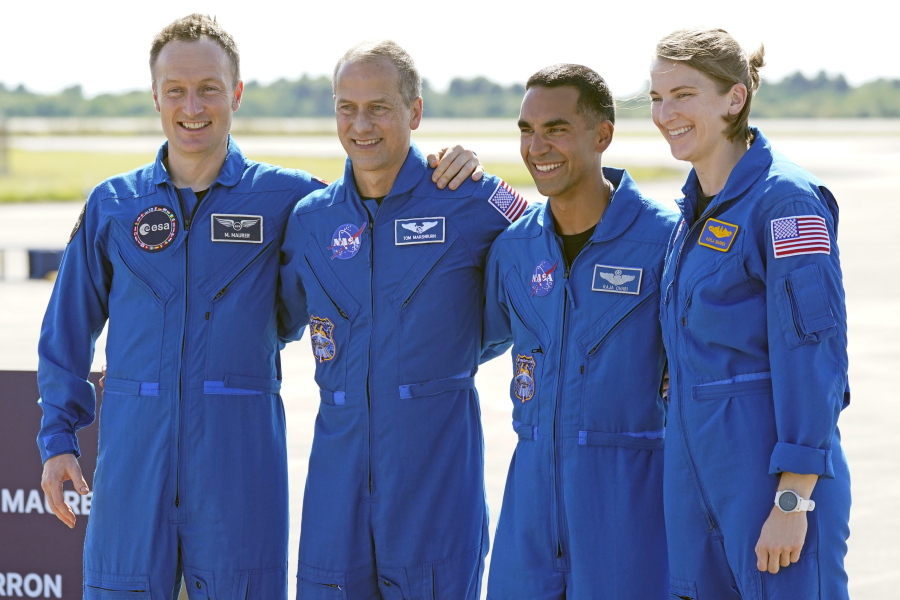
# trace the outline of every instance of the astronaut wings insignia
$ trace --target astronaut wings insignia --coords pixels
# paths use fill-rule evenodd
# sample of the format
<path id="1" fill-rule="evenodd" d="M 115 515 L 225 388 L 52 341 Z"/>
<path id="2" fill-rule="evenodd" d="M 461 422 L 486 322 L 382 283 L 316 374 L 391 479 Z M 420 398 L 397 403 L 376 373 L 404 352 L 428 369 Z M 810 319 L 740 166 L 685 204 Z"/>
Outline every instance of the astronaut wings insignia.
<path id="1" fill-rule="evenodd" d="M 618 270 L 612 273 L 608 272 L 599 272 L 599 276 L 615 286 L 620 286 L 633 280 L 637 277 L 633 275 L 625 275 L 620 273 L 622 272 Z"/>
<path id="2" fill-rule="evenodd" d="M 437 225 L 439 221 L 428 221 L 420 223 L 422 224 L 420 225 L 414 222 L 406 223 L 401 224 L 402 227 L 417 234 L 421 234 Z"/>
<path id="3" fill-rule="evenodd" d="M 243 219 L 238 221 L 233 219 L 229 219 L 217 217 L 216 221 L 225 226 L 234 229 L 235 231 L 239 231 L 246 227 L 249 227 L 256 224 L 259 220 L 257 219 Z"/>
<path id="4" fill-rule="evenodd" d="M 717 238 L 722 238 L 731 235 L 732 231 L 724 227 L 720 226 L 710 226 L 709 229 Z"/>

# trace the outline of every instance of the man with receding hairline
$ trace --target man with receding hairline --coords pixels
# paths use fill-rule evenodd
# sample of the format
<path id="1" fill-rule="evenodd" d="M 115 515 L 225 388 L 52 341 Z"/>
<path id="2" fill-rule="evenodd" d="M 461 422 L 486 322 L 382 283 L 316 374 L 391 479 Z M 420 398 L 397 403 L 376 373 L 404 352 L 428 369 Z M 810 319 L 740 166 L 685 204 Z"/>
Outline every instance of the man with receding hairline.
<path id="1" fill-rule="evenodd" d="M 286 599 L 288 520 L 286 447 L 276 306 L 279 248 L 290 211 L 299 198 L 326 185 L 304 172 L 248 161 L 229 135 L 232 118 L 242 99 L 238 52 L 233 40 L 212 18 L 194 13 L 169 25 L 154 40 L 151 53 L 152 94 L 167 139 L 153 163 L 107 180 L 93 190 L 68 244 L 42 327 L 38 378 L 44 415 L 38 441 L 44 465 L 42 486 L 55 515 L 72 528 L 76 516 L 64 502 L 63 482 L 70 479 L 82 495 L 89 491 L 77 461 L 79 453 L 76 431 L 94 421 L 94 388 L 87 382 L 95 341 L 108 319 L 107 367 L 93 505 L 85 544 L 83 597 L 87 600 L 119 598 L 170 600 L 178 596 L 183 574 L 190 598 Z"/>
<path id="2" fill-rule="evenodd" d="M 454 191 L 439 189 L 431 182 L 423 155 L 411 141 L 411 131 L 419 127 L 423 109 L 420 78 L 409 55 L 391 41 L 364 43 L 349 50 L 335 68 L 334 87 L 338 135 L 349 157 L 343 179 L 299 202 L 288 224 L 281 275 L 282 317 L 292 339 L 310 327 L 321 401 L 316 424 L 304 501 L 299 555 L 298 598 L 312 600 L 338 597 L 353 600 L 378 598 L 478 600 L 488 540 L 480 411 L 473 381 L 481 355 L 484 259 L 493 237 L 525 210 L 525 201 L 495 176 L 466 182 Z"/>

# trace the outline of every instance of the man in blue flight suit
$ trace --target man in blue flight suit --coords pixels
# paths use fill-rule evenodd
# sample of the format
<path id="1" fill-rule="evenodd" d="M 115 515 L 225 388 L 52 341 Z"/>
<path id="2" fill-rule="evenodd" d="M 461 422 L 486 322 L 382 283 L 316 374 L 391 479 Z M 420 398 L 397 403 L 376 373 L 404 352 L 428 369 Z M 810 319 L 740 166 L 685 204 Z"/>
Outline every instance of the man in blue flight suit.
<path id="1" fill-rule="evenodd" d="M 675 221 L 675 212 L 642 196 L 625 170 L 601 167 L 601 156 L 613 139 L 614 101 L 603 78 L 581 65 L 561 64 L 542 69 L 529 79 L 520 113 L 521 154 L 540 192 L 549 198 L 500 235 L 490 251 L 486 276 L 485 344 L 488 356 L 501 351 L 512 333 L 513 343 L 513 426 L 520 440 L 511 462 L 491 562 L 487 597 L 492 600 L 614 598 L 618 600 L 649 600 L 666 598 L 668 581 L 662 499 L 663 448 L 665 409 L 660 393 L 665 363 L 659 319 L 659 284 L 666 245 Z"/>
<path id="2" fill-rule="evenodd" d="M 422 119 L 421 81 L 410 56 L 391 41 L 356 45 L 339 61 L 333 74 L 338 134 L 349 157 L 343 179 L 299 202 L 290 220 L 284 244 L 280 295 L 287 334 L 294 339 L 309 325 L 321 398 L 304 497 L 299 557 L 298 598 L 309 600 L 339 597 L 350 599 L 478 599 L 488 539 L 483 477 L 483 442 L 474 378 L 481 353 L 484 261 L 493 238 L 525 210 L 525 200 L 494 176 L 478 182 L 467 181 L 456 191 L 440 190 L 430 181 L 424 157 L 409 140 Z"/>
<path id="3" fill-rule="evenodd" d="M 81 494 L 89 493 L 78 463 L 77 430 L 94 421 L 94 388 L 86 381 L 97 336 L 109 319 L 107 369 L 94 497 L 85 546 L 83 598 L 92 599 L 120 597 L 168 600 L 178 596 L 183 574 L 191 598 L 286 599 L 288 520 L 285 427 L 281 398 L 276 309 L 279 248 L 289 213 L 298 199 L 326 185 L 303 172 L 248 161 L 228 135 L 233 115 L 242 98 L 238 53 L 232 37 L 207 16 L 194 14 L 172 23 L 154 38 L 150 59 L 154 99 L 167 140 L 153 163 L 103 182 L 92 193 L 70 239 L 44 321 L 39 348 L 39 382 L 44 415 L 38 442 L 44 464 L 43 487 L 54 513 L 72 528 L 76 517 L 63 500 L 63 482 L 70 479 Z"/>

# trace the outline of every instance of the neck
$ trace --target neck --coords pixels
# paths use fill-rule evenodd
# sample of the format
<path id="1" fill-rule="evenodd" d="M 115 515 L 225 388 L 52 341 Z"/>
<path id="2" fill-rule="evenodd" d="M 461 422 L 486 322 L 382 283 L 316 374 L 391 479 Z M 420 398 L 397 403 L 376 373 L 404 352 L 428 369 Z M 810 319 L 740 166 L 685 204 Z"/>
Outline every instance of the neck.
<path id="1" fill-rule="evenodd" d="M 219 175 L 227 155 L 227 143 L 214 152 L 201 156 L 185 155 L 170 151 L 164 162 L 173 184 L 180 189 L 190 188 L 195 192 L 208 189 Z"/>
<path id="2" fill-rule="evenodd" d="M 353 173 L 354 179 L 359 195 L 366 198 L 382 198 L 389 194 L 399 172 L 401 165 L 395 169 L 374 171 L 358 171 L 354 168 Z"/>
<path id="3" fill-rule="evenodd" d="M 743 140 L 736 140 L 729 143 L 722 149 L 716 152 L 709 158 L 692 164 L 697 174 L 701 189 L 706 196 L 715 196 L 724 188 L 730 174 L 734 168 L 749 148 L 748 144 Z"/>
<path id="4" fill-rule="evenodd" d="M 585 231 L 598 224 L 610 202 L 611 190 L 610 183 L 601 175 L 599 181 L 585 189 L 580 189 L 573 193 L 550 197 L 549 201 L 550 209 L 555 220 L 559 233 L 563 235 L 574 235 Z"/>

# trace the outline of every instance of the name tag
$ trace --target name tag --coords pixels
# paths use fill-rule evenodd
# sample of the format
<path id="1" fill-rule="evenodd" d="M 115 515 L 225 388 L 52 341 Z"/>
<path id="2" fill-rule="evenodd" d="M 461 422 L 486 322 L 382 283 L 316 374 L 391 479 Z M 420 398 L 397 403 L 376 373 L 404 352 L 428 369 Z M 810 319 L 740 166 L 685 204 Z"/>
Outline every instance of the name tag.
<path id="1" fill-rule="evenodd" d="M 592 291 L 631 294 L 636 295 L 640 293 L 642 274 L 642 268 L 634 268 L 603 265 L 597 264 L 594 269 L 594 273 L 592 287 Z"/>
<path id="2" fill-rule="evenodd" d="M 433 243 L 443 243 L 445 240 L 445 217 L 426 217 L 424 218 L 401 219 L 395 220 L 395 245 L 403 245 Z"/>
<path id="3" fill-rule="evenodd" d="M 211 214 L 211 241 L 218 242 L 263 243 L 263 215 Z"/>
<path id="4" fill-rule="evenodd" d="M 734 240 L 739 227 L 736 225 L 723 222 L 709 217 L 704 225 L 698 240 L 699 245 L 700 245 L 724 252 L 728 251 Z"/>

